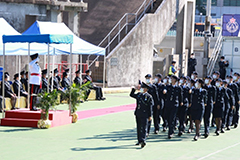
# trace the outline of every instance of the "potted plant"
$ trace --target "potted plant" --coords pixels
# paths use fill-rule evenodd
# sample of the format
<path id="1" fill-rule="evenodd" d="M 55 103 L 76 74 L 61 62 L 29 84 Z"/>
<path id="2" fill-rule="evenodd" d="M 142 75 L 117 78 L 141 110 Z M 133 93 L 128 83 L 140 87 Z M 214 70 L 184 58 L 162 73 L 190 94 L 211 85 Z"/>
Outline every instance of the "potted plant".
<path id="1" fill-rule="evenodd" d="M 49 93 L 45 92 L 38 94 L 38 102 L 36 106 L 41 109 L 41 118 L 38 122 L 38 128 L 46 129 L 51 127 L 51 121 L 49 119 L 49 110 L 51 109 L 55 110 L 56 109 L 55 105 L 56 107 L 58 92 L 55 90 L 53 90 L 53 91 Z"/>
<path id="2" fill-rule="evenodd" d="M 78 119 L 78 114 L 76 113 L 77 109 L 77 106 L 79 106 L 81 102 L 81 99 L 85 99 L 86 87 L 88 84 L 89 83 L 84 84 L 81 86 L 77 85 L 74 83 L 73 82 L 72 86 L 71 86 L 67 88 L 63 97 L 64 101 L 65 99 L 70 106 L 71 104 L 71 109 L 72 123 L 76 123 Z M 71 101 L 70 98 L 70 94 L 71 96 Z"/>

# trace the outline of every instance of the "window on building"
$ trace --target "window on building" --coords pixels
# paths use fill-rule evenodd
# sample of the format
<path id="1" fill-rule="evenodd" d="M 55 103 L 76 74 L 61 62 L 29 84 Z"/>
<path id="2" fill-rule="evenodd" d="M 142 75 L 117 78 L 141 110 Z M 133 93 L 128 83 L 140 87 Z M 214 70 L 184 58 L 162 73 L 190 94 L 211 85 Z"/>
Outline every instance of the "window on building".
<path id="1" fill-rule="evenodd" d="M 207 0 L 197 0 L 196 3 L 198 5 L 206 5 L 207 4 Z M 217 0 L 212 0 L 212 6 L 217 6 Z"/>
<path id="2" fill-rule="evenodd" d="M 240 6 L 240 1 L 238 0 L 224 0 L 224 6 Z"/>

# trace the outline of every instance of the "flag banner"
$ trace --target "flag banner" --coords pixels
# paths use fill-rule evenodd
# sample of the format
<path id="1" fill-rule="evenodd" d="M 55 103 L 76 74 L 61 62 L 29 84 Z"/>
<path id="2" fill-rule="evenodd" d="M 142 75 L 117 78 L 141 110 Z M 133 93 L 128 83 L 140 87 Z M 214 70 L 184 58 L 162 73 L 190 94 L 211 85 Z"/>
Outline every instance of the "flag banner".
<path id="1" fill-rule="evenodd" d="M 223 16 L 222 31 L 222 36 L 236 36 L 236 38 L 239 34 L 240 20 L 240 14 L 224 14 Z"/>

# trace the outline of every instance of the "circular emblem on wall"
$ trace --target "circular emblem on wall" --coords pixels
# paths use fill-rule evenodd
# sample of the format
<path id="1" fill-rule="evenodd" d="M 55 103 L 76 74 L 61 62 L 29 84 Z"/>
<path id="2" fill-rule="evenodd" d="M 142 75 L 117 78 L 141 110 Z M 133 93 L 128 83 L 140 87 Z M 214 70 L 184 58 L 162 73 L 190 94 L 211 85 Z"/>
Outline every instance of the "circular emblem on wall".
<path id="1" fill-rule="evenodd" d="M 236 47 L 235 50 L 235 52 L 238 52 L 238 47 Z"/>
<path id="2" fill-rule="evenodd" d="M 236 19 L 233 18 L 232 17 L 226 25 L 226 28 L 228 32 L 233 33 L 234 33 L 238 30 L 239 26 L 237 22 L 236 23 Z"/>

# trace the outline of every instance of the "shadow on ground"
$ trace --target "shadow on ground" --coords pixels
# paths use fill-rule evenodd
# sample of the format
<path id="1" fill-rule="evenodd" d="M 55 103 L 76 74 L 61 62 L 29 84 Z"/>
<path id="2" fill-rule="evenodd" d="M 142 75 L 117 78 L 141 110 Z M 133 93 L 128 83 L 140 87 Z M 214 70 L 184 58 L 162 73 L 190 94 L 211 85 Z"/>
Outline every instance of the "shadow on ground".
<path id="1" fill-rule="evenodd" d="M 30 131 L 35 130 L 35 128 L 28 128 L 26 129 L 21 128 L 17 129 L 7 129 L 3 130 L 5 129 L 1 130 L 0 129 L 0 132 L 5 132 L 9 133 L 13 132 L 17 132 Z M 0 128 L 1 129 L 2 129 L 2 127 Z M 4 128 L 5 127 L 3 127 L 3 128 Z"/>

